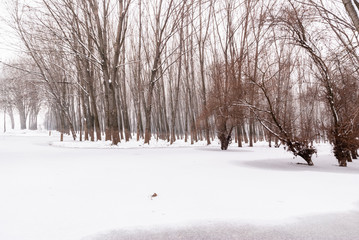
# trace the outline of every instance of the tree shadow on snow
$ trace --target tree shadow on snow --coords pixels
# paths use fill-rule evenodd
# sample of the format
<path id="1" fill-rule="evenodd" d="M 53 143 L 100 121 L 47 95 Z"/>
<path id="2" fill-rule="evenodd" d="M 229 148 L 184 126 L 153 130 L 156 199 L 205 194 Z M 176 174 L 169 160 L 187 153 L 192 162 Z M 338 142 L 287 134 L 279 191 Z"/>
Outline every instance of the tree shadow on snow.
<path id="1" fill-rule="evenodd" d="M 199 147 L 195 149 L 201 151 L 219 152 L 225 153 L 228 152 L 234 152 L 238 153 L 243 152 L 254 152 L 254 150 L 246 150 L 242 148 L 230 148 L 226 150 L 222 150 L 221 151 L 220 146 L 216 147 Z"/>
<path id="2" fill-rule="evenodd" d="M 341 213 L 327 214 L 314 216 L 298 217 L 286 223 L 278 224 L 250 224 L 223 222 L 218 222 L 195 224 L 185 227 L 159 227 L 145 230 L 141 229 L 133 230 L 116 230 L 83 238 L 82 240 L 181 240 L 237 240 L 241 239 L 250 240 L 266 239 L 275 240 L 285 240 L 289 239 L 294 240 L 351 240 L 356 239 L 359 235 L 359 211 L 353 211 L 349 213 Z"/>
<path id="3" fill-rule="evenodd" d="M 341 167 L 336 163 L 334 159 L 317 158 L 313 158 L 314 166 L 309 166 L 303 161 L 299 158 L 295 158 L 290 162 L 288 162 L 288 159 L 266 159 L 247 161 L 242 161 L 240 160 L 236 161 L 232 161 L 232 164 L 239 166 L 242 166 L 254 168 L 266 170 L 283 171 L 304 171 L 317 172 L 353 174 L 359 174 L 359 161 L 355 159 L 352 163 L 348 163 L 348 167 Z"/>

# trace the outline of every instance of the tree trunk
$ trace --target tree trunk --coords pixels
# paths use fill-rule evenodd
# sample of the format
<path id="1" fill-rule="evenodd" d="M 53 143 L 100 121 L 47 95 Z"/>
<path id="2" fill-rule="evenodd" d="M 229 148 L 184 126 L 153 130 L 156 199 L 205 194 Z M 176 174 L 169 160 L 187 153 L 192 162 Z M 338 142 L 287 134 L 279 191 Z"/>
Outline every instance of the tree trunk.
<path id="1" fill-rule="evenodd" d="M 118 114 L 116 104 L 115 91 L 114 87 L 112 83 L 110 83 L 109 86 L 109 100 L 110 106 L 109 104 L 110 112 L 110 130 L 112 139 L 112 143 L 113 145 L 117 145 L 120 141 L 119 132 L 118 118 Z"/>
<path id="2" fill-rule="evenodd" d="M 253 121 L 253 115 L 252 110 L 250 114 L 249 125 L 249 147 L 253 147 L 254 132 L 253 125 L 254 125 L 253 123 L 254 119 Z"/>
<path id="3" fill-rule="evenodd" d="M 26 110 L 19 110 L 20 124 L 21 130 L 26 129 L 26 115 L 24 111 Z"/>
<path id="4" fill-rule="evenodd" d="M 231 129 L 227 131 L 227 129 L 226 128 L 221 130 L 220 131 L 218 137 L 221 143 L 221 150 L 227 150 L 232 141 L 231 135 L 233 127 Z"/>
<path id="5" fill-rule="evenodd" d="M 145 130 L 145 139 L 144 143 L 148 145 L 151 138 L 151 120 L 153 96 L 153 92 L 157 74 L 159 65 L 160 57 L 160 43 L 157 43 L 156 49 L 156 53 L 153 65 L 151 72 L 149 84 L 147 99 L 145 113 L 145 119 L 146 123 Z"/>
<path id="6" fill-rule="evenodd" d="M 14 129 L 15 127 L 15 121 L 12 107 L 11 106 L 7 108 L 4 108 L 9 110 L 8 113 L 10 118 L 11 124 L 11 129 Z"/>
<path id="7" fill-rule="evenodd" d="M 237 135 L 238 147 L 242 147 L 242 133 L 240 124 L 236 126 L 238 127 L 236 129 L 237 131 Z"/>
<path id="8" fill-rule="evenodd" d="M 358 159 L 358 154 L 356 149 L 351 149 L 351 153 L 352 159 Z"/>
<path id="9" fill-rule="evenodd" d="M 146 106 L 145 113 L 145 136 L 144 143 L 148 145 L 151 139 L 151 119 L 153 95 L 154 83 L 152 82 L 150 82 L 150 86 L 149 86 Z M 155 75 L 154 71 L 152 71 L 152 75 Z"/>
<path id="10" fill-rule="evenodd" d="M 358 10 L 358 4 L 357 0 L 346 0 L 342 0 L 343 3 L 347 12 L 353 23 L 357 31 L 359 32 L 359 18 L 357 8 Z M 355 1 L 354 2 L 356 6 L 354 6 L 353 1 Z"/>
<path id="11" fill-rule="evenodd" d="M 5 134 L 6 130 L 6 108 L 4 108 L 4 118 L 3 116 L 4 120 L 4 124 L 3 127 L 4 127 L 3 131 Z"/>
<path id="12" fill-rule="evenodd" d="M 30 110 L 29 119 L 29 129 L 32 130 L 37 130 L 37 123 L 38 111 L 39 110 L 31 108 L 33 109 Z"/>

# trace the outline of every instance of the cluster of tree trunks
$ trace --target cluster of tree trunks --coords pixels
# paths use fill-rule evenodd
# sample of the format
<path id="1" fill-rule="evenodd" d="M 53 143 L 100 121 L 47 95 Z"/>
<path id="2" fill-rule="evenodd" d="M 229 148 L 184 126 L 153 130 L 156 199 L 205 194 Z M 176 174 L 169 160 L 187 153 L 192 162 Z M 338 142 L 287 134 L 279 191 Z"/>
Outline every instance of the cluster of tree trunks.
<path id="1" fill-rule="evenodd" d="M 109 140 L 115 145 L 122 141 L 128 141 L 133 135 L 149 144 L 152 137 L 168 140 L 171 144 L 180 138 L 193 142 L 204 139 L 209 145 L 216 136 L 221 141 L 221 149 L 226 150 L 233 139 L 240 148 L 245 143 L 252 147 L 257 141 L 268 141 L 269 146 L 285 145 L 287 150 L 304 159 L 309 165 L 313 165 L 312 156 L 316 151 L 312 142 L 329 140 L 333 145 L 333 149 L 340 166 L 346 166 L 348 161 L 357 158 L 359 124 L 358 115 L 358 74 L 355 67 L 359 62 L 357 53 L 359 21 L 357 13 L 358 2 L 345 0 L 328 6 L 321 1 L 255 1 L 247 0 L 237 1 L 121 0 L 117 1 L 105 0 L 41 0 L 38 6 L 17 4 L 12 14 L 14 27 L 17 31 L 26 49 L 27 59 L 33 67 L 22 65 L 16 73 L 8 73 L 10 79 L 18 78 L 26 72 L 31 78 L 27 87 L 21 87 L 24 81 L 17 80 L 11 97 L 1 101 L 9 116 L 14 108 L 18 110 L 24 129 L 28 118 L 32 129 L 36 128 L 36 118 L 41 104 L 48 109 L 47 126 L 82 140 Z M 335 14 L 334 8 L 346 10 L 352 22 L 344 17 Z M 22 89 L 27 89 L 32 102 L 28 101 Z"/>

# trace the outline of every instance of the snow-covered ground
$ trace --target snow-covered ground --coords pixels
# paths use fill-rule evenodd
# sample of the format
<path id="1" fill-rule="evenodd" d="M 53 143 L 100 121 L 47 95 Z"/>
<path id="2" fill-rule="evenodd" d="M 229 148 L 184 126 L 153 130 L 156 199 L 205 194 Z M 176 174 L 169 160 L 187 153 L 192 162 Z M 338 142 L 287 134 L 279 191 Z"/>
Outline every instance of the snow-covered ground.
<path id="1" fill-rule="evenodd" d="M 221 151 L 217 143 L 210 146 L 198 142 L 194 147 L 180 141 L 169 148 L 165 142 L 152 143 L 150 147 L 134 141 L 115 147 L 106 142 L 88 143 L 72 142 L 68 136 L 64 143 L 60 143 L 58 134 L 43 132 L 16 131 L 0 135 L 0 240 L 87 240 L 152 239 L 321 239 L 355 240 L 359 235 L 359 161 L 351 163 L 348 168 L 339 168 L 330 151 L 330 146 L 323 144 L 318 146 L 318 157 L 314 159 L 314 167 L 296 164 L 303 161 L 282 149 L 270 148 L 263 144 L 258 144 L 253 148 L 231 146 L 228 151 Z M 152 193 L 159 195 L 151 200 Z"/>

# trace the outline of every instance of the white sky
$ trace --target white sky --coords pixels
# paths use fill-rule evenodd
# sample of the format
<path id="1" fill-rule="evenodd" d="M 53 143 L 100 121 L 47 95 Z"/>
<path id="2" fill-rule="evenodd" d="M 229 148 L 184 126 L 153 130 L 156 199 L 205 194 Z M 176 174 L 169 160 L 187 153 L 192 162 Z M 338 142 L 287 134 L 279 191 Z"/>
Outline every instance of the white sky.
<path id="1" fill-rule="evenodd" d="M 9 4 L 13 3 L 13 0 L 0 0 L 0 60 L 3 61 L 7 61 L 15 58 L 18 54 L 19 45 L 19 41 L 16 37 L 13 30 L 10 28 L 6 22 L 10 20 L 10 15 L 8 11 Z"/>

